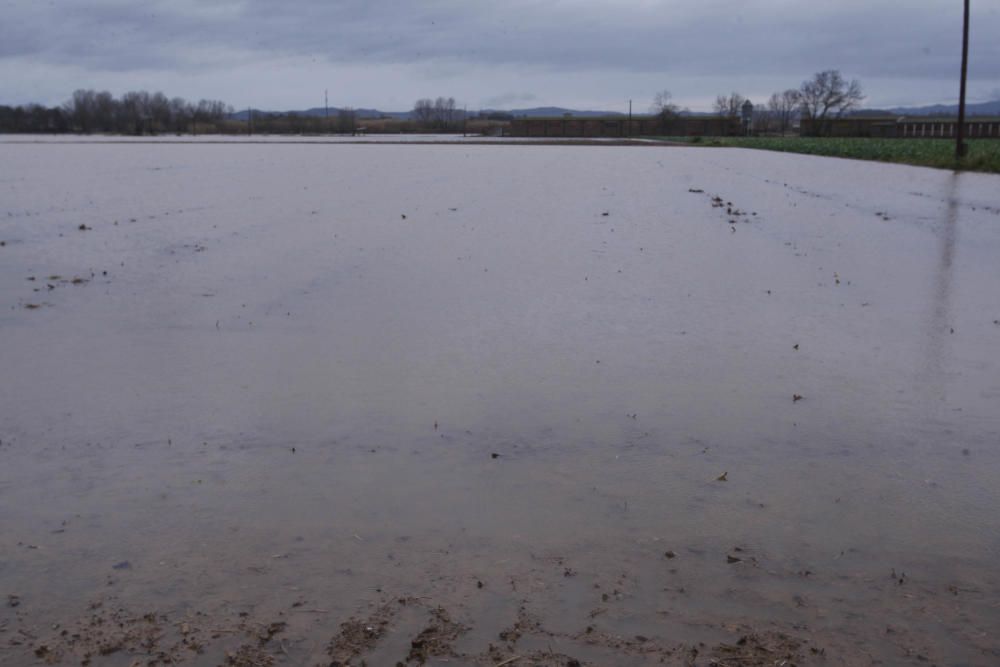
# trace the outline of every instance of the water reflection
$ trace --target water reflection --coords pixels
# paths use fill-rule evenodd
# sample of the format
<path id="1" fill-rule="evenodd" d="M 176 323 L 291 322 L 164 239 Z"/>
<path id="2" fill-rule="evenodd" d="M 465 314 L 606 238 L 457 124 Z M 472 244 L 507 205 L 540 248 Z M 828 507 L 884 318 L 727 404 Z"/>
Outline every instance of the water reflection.
<path id="1" fill-rule="evenodd" d="M 943 220 L 936 229 L 939 240 L 937 267 L 932 276 L 933 283 L 930 319 L 928 329 L 928 344 L 923 377 L 920 383 L 924 389 L 927 407 L 934 405 L 943 408 L 947 401 L 947 389 L 946 374 L 949 338 L 954 334 L 954 324 L 951 320 L 951 303 L 953 299 L 954 266 L 958 229 L 960 202 L 959 191 L 961 174 L 953 171 L 948 178 L 944 192 L 946 205 Z"/>

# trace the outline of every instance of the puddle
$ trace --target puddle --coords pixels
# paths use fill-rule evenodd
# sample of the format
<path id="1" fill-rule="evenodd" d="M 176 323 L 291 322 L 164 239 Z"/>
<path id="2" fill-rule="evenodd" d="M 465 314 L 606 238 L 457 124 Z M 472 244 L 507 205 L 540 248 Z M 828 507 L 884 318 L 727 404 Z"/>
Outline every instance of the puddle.
<path id="1" fill-rule="evenodd" d="M 10 143 L 0 168 L 0 239 L 14 240 L 0 249 L 0 664 L 132 664 L 361 664 L 712 664 L 871 664 L 996 664 L 1000 549 L 1000 288 L 997 177 L 732 149 L 529 146 Z"/>

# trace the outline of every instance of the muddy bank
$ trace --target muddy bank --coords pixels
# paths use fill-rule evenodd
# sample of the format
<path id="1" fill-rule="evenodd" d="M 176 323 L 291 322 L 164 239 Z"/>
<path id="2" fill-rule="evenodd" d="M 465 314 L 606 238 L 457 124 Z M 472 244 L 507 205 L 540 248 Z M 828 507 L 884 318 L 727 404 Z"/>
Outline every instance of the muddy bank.
<path id="1" fill-rule="evenodd" d="M 333 629 L 309 615 L 326 615 L 329 611 L 295 604 L 286 612 L 276 612 L 277 621 L 264 623 L 251 619 L 251 613 L 193 613 L 178 618 L 154 612 L 137 615 L 115 605 L 114 598 L 92 603 L 87 617 L 65 627 L 58 623 L 42 636 L 21 628 L 10 644 L 12 648 L 25 647 L 19 659 L 44 664 L 97 664 L 126 661 L 142 665 L 213 664 L 245 667 L 282 664 L 350 665 L 355 664 L 445 664 L 496 665 L 518 664 L 573 666 L 588 664 L 756 665 L 821 663 L 826 657 L 826 649 L 775 631 L 757 632 L 745 626 L 720 626 L 715 634 L 731 636 L 730 642 L 685 644 L 642 635 L 624 636 L 603 632 L 590 623 L 578 633 L 552 632 L 522 604 L 512 622 L 491 638 L 483 637 L 488 630 L 460 624 L 444 607 L 431 607 L 418 598 L 400 598 L 376 606 L 369 616 L 348 618 Z M 325 634 L 331 637 L 326 645 L 318 648 L 310 638 Z"/>

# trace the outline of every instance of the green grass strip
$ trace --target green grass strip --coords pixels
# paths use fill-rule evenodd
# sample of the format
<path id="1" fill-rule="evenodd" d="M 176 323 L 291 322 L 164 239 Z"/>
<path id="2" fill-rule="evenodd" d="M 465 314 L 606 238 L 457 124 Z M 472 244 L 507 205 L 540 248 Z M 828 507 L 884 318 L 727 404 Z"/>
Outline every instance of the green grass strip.
<path id="1" fill-rule="evenodd" d="M 1000 140 L 990 139 L 968 140 L 968 154 L 960 163 L 955 160 L 955 142 L 945 139 L 895 139 L 849 138 L 781 137 L 652 137 L 659 139 L 698 145 L 748 148 L 875 161 L 890 162 L 938 168 L 1000 173 Z"/>

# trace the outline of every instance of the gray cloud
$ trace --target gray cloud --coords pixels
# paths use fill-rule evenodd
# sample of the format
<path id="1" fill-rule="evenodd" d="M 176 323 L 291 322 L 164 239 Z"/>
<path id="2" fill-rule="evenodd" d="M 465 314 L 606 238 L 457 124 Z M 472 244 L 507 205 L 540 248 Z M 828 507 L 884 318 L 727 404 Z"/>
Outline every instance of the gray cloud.
<path id="1" fill-rule="evenodd" d="M 507 0 L 502 3 L 465 0 L 287 0 L 149 1 L 7 0 L 0 29 L 0 72 L 47 73 L 42 89 L 63 87 L 62 97 L 78 86 L 120 86 L 148 80 L 144 87 L 167 89 L 167 82 L 186 80 L 190 90 L 218 89 L 213 95 L 244 104 L 249 96 L 232 82 L 243 79 L 242 68 L 256 67 L 260 87 L 253 95 L 269 97 L 259 89 L 288 89 L 291 80 L 314 87 L 317 80 L 351 81 L 357 99 L 342 100 L 346 104 L 383 106 L 395 96 L 415 93 L 422 84 L 425 95 L 452 94 L 491 107 L 531 100 L 560 104 L 555 95 L 607 103 L 669 87 L 681 103 L 694 104 L 726 89 L 765 94 L 773 81 L 781 88 L 795 86 L 814 71 L 833 67 L 861 80 L 893 81 L 891 96 L 867 86 L 872 102 L 932 101 L 957 74 L 960 12 L 933 0 L 809 3 L 787 0 L 703 0 L 699 2 L 640 0 L 626 4 L 609 0 Z M 1000 41 L 989 36 L 1000 34 L 1000 0 L 976 1 L 970 75 L 982 91 L 1000 86 Z M 12 91 L 36 89 L 39 82 L 14 81 Z M 285 99 L 284 106 L 296 106 L 300 100 Z M 573 80 L 586 89 L 567 88 Z"/>

